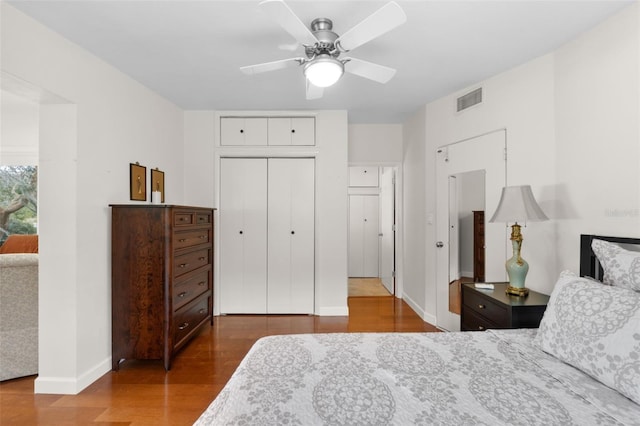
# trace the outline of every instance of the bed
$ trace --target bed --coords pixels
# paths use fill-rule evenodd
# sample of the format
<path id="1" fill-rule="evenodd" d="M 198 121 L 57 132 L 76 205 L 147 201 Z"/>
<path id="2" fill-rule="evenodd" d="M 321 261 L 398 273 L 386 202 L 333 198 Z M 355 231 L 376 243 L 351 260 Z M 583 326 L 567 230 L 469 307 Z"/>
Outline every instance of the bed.
<path id="1" fill-rule="evenodd" d="M 593 256 L 581 255 L 581 261 L 598 262 L 603 282 L 594 280 L 596 274 L 580 276 L 565 272 L 560 275 L 539 329 L 493 330 L 481 332 L 429 333 L 347 333 L 270 336 L 256 342 L 225 387 L 197 421 L 196 425 L 484 425 L 640 425 L 640 253 L 594 235 L 581 237 L 581 245 L 597 253 Z M 624 243 L 640 245 L 640 239 L 627 239 Z"/>

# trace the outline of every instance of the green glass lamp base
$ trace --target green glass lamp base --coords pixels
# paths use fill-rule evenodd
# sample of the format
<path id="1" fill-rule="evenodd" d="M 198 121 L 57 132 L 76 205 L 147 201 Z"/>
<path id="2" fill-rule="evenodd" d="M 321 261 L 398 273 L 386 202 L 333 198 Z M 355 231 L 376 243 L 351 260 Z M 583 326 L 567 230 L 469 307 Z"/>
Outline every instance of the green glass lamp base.
<path id="1" fill-rule="evenodd" d="M 529 292 L 525 285 L 525 281 L 529 268 L 528 263 L 520 256 L 522 240 L 522 235 L 520 232 L 520 227 L 517 223 L 512 226 L 512 233 L 511 237 L 513 250 L 513 256 L 507 260 L 505 265 L 509 280 L 509 285 L 506 290 L 506 293 L 519 296 L 526 296 Z"/>

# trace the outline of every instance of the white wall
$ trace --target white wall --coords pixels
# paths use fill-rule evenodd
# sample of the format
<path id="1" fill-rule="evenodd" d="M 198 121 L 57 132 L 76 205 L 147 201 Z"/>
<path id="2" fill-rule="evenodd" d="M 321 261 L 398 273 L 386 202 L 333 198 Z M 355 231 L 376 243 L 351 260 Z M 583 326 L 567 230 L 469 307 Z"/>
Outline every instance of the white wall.
<path id="1" fill-rule="evenodd" d="M 581 233 L 635 237 L 640 237 L 640 85 L 639 6 L 635 3 L 598 27 L 559 49 L 555 55 L 555 86 L 557 181 L 557 212 L 554 222 L 557 229 L 558 257 L 558 269 L 578 270 L 578 238 Z"/>
<path id="2" fill-rule="evenodd" d="M 403 146 L 402 135 L 402 124 L 350 124 L 348 127 L 348 160 L 350 164 L 402 163 L 402 150 Z"/>
<path id="3" fill-rule="evenodd" d="M 122 73 L 3 2 L 1 6 L 2 71 L 69 101 L 67 106 L 41 108 L 40 149 L 40 196 L 43 202 L 39 210 L 41 228 L 40 251 L 40 369 L 35 391 L 47 393 L 77 393 L 111 368 L 111 362 L 110 203 L 129 203 L 129 163 L 138 161 L 149 168 L 158 167 L 164 172 L 168 203 L 181 203 L 183 184 L 183 115 L 178 108 Z"/>
<path id="4" fill-rule="evenodd" d="M 315 256 L 316 278 L 315 313 L 319 315 L 348 315 L 347 296 L 347 245 L 348 205 L 347 190 L 348 186 L 347 143 L 348 132 L 346 111 L 304 111 L 305 115 L 313 114 L 316 118 L 316 146 L 286 147 L 233 147 L 220 145 L 218 119 L 221 114 L 277 116 L 301 115 L 301 112 L 291 113 L 280 111 L 236 111 L 232 112 L 210 111 L 186 111 L 184 115 L 185 153 L 185 202 L 199 204 L 209 202 L 217 208 L 219 187 L 218 176 L 220 156 L 299 156 L 316 158 L 316 249 Z M 216 267 L 215 291 L 219 284 Z M 216 248 L 220 243 L 216 237 Z"/>
<path id="5" fill-rule="evenodd" d="M 0 130 L 0 165 L 37 165 L 38 160 L 39 116 L 39 104 L 25 97 L 2 90 L 0 94 Z"/>
<path id="6" fill-rule="evenodd" d="M 633 5 L 554 52 L 431 103 L 405 123 L 405 149 L 408 143 L 416 153 L 422 143 L 426 158 L 426 215 L 435 210 L 435 178 L 429 171 L 436 147 L 502 128 L 507 128 L 507 185 L 530 184 L 539 203 L 551 221 L 529 224 L 524 229 L 523 257 L 531 264 L 526 286 L 549 294 L 560 270 L 567 269 L 578 270 L 579 234 L 592 232 L 624 236 L 640 236 L 640 201 L 639 60 L 640 52 L 638 37 L 640 17 L 637 3 Z M 416 228 L 407 227 L 407 235 L 416 234 L 406 245 L 406 252 L 425 250 L 421 235 L 426 243 L 425 304 L 419 306 L 427 315 L 435 313 L 435 305 L 429 302 L 435 298 L 435 253 L 431 253 L 436 237 L 428 224 L 425 232 L 419 224 Z M 459 114 L 454 111 L 456 97 L 480 86 L 484 89 L 484 102 Z M 418 173 L 406 174 L 405 186 L 418 186 L 422 178 Z M 405 153 L 405 161 L 415 162 L 414 157 Z M 416 124 L 424 120 L 426 131 Z M 490 215 L 495 206 L 485 206 Z"/>
<path id="7" fill-rule="evenodd" d="M 435 324 L 435 310 L 436 304 L 435 295 L 426 298 L 426 288 L 425 283 L 435 281 L 435 268 L 425 267 L 428 259 L 435 258 L 435 230 L 433 224 L 435 211 L 426 211 L 426 198 L 428 194 L 427 182 L 435 178 L 435 167 L 434 156 L 428 156 L 425 150 L 425 134 L 426 118 L 425 109 L 421 108 L 403 125 L 403 192 L 402 197 L 404 201 L 403 210 L 403 228 L 404 232 L 403 245 L 403 291 L 402 298 L 422 317 L 427 321 Z M 433 243 L 430 247 L 428 243 L 430 237 Z"/>

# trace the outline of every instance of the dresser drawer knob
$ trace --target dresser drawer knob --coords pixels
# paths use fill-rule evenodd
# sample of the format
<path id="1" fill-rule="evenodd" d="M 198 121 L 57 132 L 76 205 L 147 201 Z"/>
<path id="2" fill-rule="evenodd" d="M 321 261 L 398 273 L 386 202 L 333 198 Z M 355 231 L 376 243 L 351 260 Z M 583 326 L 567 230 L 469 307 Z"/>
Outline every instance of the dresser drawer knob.
<path id="1" fill-rule="evenodd" d="M 189 323 L 187 322 L 184 323 L 178 326 L 179 331 L 180 330 L 183 330 L 187 328 L 189 325 Z"/>
<path id="2" fill-rule="evenodd" d="M 480 309 L 484 309 L 487 307 L 483 304 L 479 304 L 478 307 Z"/>
<path id="3" fill-rule="evenodd" d="M 199 261 L 203 261 L 207 258 L 205 257 L 199 257 L 198 259 Z"/>
<path id="4" fill-rule="evenodd" d="M 200 235 L 199 238 L 201 239 L 205 239 L 208 237 L 205 235 Z"/>
<path id="5" fill-rule="evenodd" d="M 204 309 L 200 309 L 199 312 L 199 314 L 203 314 L 206 313 L 206 309 L 202 308 Z"/>
<path id="6" fill-rule="evenodd" d="M 177 241 L 182 242 L 186 242 L 187 240 L 183 238 L 184 239 L 180 239 Z"/>
<path id="7" fill-rule="evenodd" d="M 188 263 L 182 263 L 184 264 L 180 264 L 179 266 L 180 268 L 184 268 L 189 265 L 188 264 Z"/>
<path id="8" fill-rule="evenodd" d="M 179 299 L 180 298 L 184 298 L 186 296 L 187 292 L 180 292 L 182 293 L 178 294 Z"/>
<path id="9" fill-rule="evenodd" d="M 203 281 L 202 281 L 197 284 L 200 286 L 205 286 L 206 283 Z"/>
<path id="10" fill-rule="evenodd" d="M 481 326 L 478 326 L 478 330 L 482 331 L 485 330 L 485 327 Z"/>

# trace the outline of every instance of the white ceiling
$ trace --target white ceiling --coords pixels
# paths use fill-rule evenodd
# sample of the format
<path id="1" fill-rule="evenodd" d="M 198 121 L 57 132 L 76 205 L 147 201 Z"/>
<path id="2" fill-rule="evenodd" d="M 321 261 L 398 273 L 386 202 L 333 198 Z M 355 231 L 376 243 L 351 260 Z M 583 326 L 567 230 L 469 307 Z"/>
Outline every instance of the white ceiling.
<path id="1" fill-rule="evenodd" d="M 293 43 L 291 36 L 259 10 L 257 1 L 178 0 L 166 1 L 136 1 L 90 0 L 59 1 L 9 0 L 11 4 L 114 66 L 186 110 L 258 110 L 347 109 L 350 123 L 400 123 L 424 104 L 552 51 L 632 2 L 612 0 L 529 1 L 521 0 L 497 1 L 398 1 L 409 18 L 404 25 L 354 50 L 348 55 L 398 69 L 395 77 L 384 85 L 347 73 L 335 86 L 325 89 L 323 99 L 309 101 L 305 100 L 305 84 L 301 69 L 290 68 L 252 76 L 244 75 L 237 69 L 241 66 L 305 55 L 302 48 L 292 51 L 281 50 L 278 46 Z M 333 20 L 335 33 L 342 34 L 384 5 L 386 1 L 306 1 L 286 2 L 304 23 L 308 24 L 316 17 L 326 17 Z"/>

